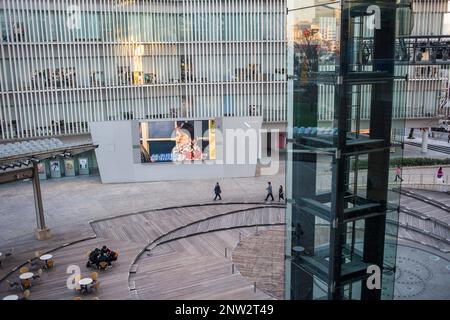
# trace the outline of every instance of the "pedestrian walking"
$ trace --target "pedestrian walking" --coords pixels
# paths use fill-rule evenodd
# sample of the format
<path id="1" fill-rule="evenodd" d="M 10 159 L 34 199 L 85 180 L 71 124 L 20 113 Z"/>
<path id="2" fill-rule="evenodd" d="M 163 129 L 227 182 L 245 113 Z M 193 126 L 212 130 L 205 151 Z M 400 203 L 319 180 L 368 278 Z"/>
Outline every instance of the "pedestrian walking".
<path id="1" fill-rule="evenodd" d="M 214 188 L 214 190 L 215 196 L 214 201 L 216 201 L 218 197 L 220 201 L 221 199 L 222 201 L 221 194 L 221 188 L 218 182 L 217 182 Z"/>
<path id="2" fill-rule="evenodd" d="M 274 201 L 272 186 L 271 182 L 268 182 L 268 187 L 266 188 L 267 192 L 267 195 L 265 201 L 268 201 L 269 197 L 271 197 L 271 201 Z"/>
<path id="3" fill-rule="evenodd" d="M 450 145 L 450 132 L 449 130 L 448 138 L 448 142 Z"/>
<path id="4" fill-rule="evenodd" d="M 395 180 L 394 180 L 396 183 L 399 178 L 402 183 L 403 181 L 403 180 L 401 176 L 402 171 L 401 170 L 400 166 L 397 166 L 396 170 L 395 171 Z"/>
<path id="5" fill-rule="evenodd" d="M 285 199 L 284 196 L 284 190 L 282 185 L 280 185 L 279 190 L 279 201 L 280 203 L 282 199 L 283 201 L 283 203 Z"/>
<path id="6" fill-rule="evenodd" d="M 441 168 L 440 166 L 437 172 L 437 178 L 439 183 L 444 183 L 444 178 L 443 180 L 444 174 L 442 166 Z"/>

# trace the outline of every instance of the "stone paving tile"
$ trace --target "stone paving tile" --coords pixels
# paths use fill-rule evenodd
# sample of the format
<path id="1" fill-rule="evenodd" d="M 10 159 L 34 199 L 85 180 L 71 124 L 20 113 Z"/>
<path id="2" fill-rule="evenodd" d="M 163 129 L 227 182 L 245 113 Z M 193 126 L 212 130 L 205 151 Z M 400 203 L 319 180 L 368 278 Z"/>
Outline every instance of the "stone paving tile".
<path id="1" fill-rule="evenodd" d="M 235 249 L 232 255 L 233 262 L 240 273 L 252 283 L 256 283 L 257 288 L 277 299 L 283 299 L 284 295 L 284 226 L 278 226 L 276 227 L 268 227 L 258 233 L 258 235 L 252 235 L 242 239 L 240 243 Z"/>

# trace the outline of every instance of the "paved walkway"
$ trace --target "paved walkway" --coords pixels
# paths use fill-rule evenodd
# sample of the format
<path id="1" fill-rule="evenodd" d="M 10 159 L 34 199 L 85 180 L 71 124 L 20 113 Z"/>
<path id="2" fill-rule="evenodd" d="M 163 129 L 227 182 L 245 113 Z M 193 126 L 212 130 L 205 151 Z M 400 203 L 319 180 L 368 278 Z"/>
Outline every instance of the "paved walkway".
<path id="1" fill-rule="evenodd" d="M 414 140 L 405 140 L 404 151 L 403 149 L 403 154 L 398 154 L 400 157 L 400 155 L 404 157 L 405 158 L 422 158 L 424 157 L 438 159 L 443 159 L 448 158 L 449 155 L 445 153 L 440 152 L 431 150 L 429 149 L 427 153 L 423 154 L 420 147 L 415 146 L 407 144 L 406 143 L 408 142 L 421 143 L 421 139 L 416 139 Z M 433 143 L 430 139 L 429 143 Z"/>
<path id="2" fill-rule="evenodd" d="M 125 184 L 101 184 L 99 176 L 80 177 L 43 181 L 41 186 L 47 226 L 52 229 L 52 233 L 57 237 L 71 232 L 90 233 L 90 228 L 88 222 L 93 220 L 160 208 L 213 202 L 213 189 L 216 181 L 164 182 Z M 31 182 L 19 182 L 14 184 L 0 185 L 0 250 L 23 239 L 34 237 L 33 229 L 36 223 L 32 189 Z M 266 192 L 267 181 L 272 181 L 275 193 L 280 184 L 285 185 L 284 174 L 275 176 L 263 177 L 226 179 L 218 181 L 221 183 L 223 201 L 229 202 L 254 201 L 263 202 Z"/>

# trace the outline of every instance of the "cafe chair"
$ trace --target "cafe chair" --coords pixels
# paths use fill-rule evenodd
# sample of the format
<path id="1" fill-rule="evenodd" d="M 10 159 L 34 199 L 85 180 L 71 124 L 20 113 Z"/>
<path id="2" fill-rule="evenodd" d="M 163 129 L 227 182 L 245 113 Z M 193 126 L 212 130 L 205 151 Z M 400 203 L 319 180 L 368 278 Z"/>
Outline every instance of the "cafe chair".
<path id="1" fill-rule="evenodd" d="M 22 284 L 22 289 L 25 290 L 31 288 L 31 280 L 29 279 L 24 279 L 26 280 L 22 280 L 21 286 Z"/>
<path id="2" fill-rule="evenodd" d="M 2 263 L 7 259 L 5 258 L 11 257 L 14 251 L 13 247 L 9 252 L 5 253 L 3 253 L 0 257 L 0 267 L 3 268 L 3 267 Z"/>
<path id="3" fill-rule="evenodd" d="M 40 279 L 41 279 L 41 278 L 43 271 L 44 270 L 40 269 L 39 268 L 38 273 L 39 274 L 33 275 L 33 280 Z"/>
<path id="4" fill-rule="evenodd" d="M 28 264 L 30 265 L 30 269 L 32 270 L 36 270 L 40 265 L 39 264 L 39 260 L 35 258 L 36 259 L 32 259 L 28 260 Z"/>
<path id="5" fill-rule="evenodd" d="M 22 297 L 21 296 L 20 300 L 28 300 L 30 298 L 31 294 L 30 289 L 29 291 L 28 289 L 24 291 Z"/>
<path id="6" fill-rule="evenodd" d="M 11 248 L 9 251 L 9 252 L 4 253 L 5 258 L 11 257 L 14 253 L 14 248 Z"/>
<path id="7" fill-rule="evenodd" d="M 29 272 L 29 268 L 27 267 L 23 267 L 19 269 L 19 273 L 21 274 Z"/>
<path id="8" fill-rule="evenodd" d="M 90 300 L 101 300 L 97 297 L 94 297 Z"/>
<path id="9" fill-rule="evenodd" d="M 46 269 L 50 269 L 53 268 L 54 264 L 54 260 L 53 259 L 49 259 L 51 260 L 48 260 L 45 266 Z"/>
<path id="10" fill-rule="evenodd" d="M 97 292 L 98 291 L 100 287 L 100 283 L 101 282 L 97 281 L 91 285 L 89 289 L 90 289 L 90 291 L 94 290 L 94 288 Z"/>
<path id="11" fill-rule="evenodd" d="M 96 272 L 91 272 L 91 275 L 90 276 L 93 281 L 93 282 L 97 282 L 98 278 L 98 273 Z"/>
<path id="12" fill-rule="evenodd" d="M 74 297 L 73 300 L 77 301 L 82 300 L 82 298 L 78 296 L 76 297 Z"/>
<path id="13" fill-rule="evenodd" d="M 99 262 L 99 269 L 102 270 L 106 270 L 108 267 L 108 263 L 104 261 L 100 261 L 102 262 Z"/>
<path id="14" fill-rule="evenodd" d="M 20 284 L 18 282 L 6 280 L 7 285 L 8 283 L 9 289 L 15 289 L 20 288 Z"/>
<path id="15" fill-rule="evenodd" d="M 75 275 L 75 279 L 74 277 L 75 283 L 75 289 L 76 291 L 80 291 L 81 290 L 81 286 L 80 286 L 79 282 L 81 279 L 81 275 L 77 274 L 79 275 Z"/>

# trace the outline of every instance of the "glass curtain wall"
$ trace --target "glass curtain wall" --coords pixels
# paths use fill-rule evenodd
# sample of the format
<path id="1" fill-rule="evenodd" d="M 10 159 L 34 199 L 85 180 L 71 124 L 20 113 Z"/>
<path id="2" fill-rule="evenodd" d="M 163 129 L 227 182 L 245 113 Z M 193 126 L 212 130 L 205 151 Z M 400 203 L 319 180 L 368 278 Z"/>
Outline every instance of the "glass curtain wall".
<path id="1" fill-rule="evenodd" d="M 286 294 L 286 299 L 389 299 L 393 298 L 399 195 L 395 191 L 400 185 L 392 180 L 391 156 L 397 145 L 395 133 L 405 124 L 401 121 L 392 122 L 393 109 L 404 109 L 398 96 L 403 92 L 394 92 L 394 83 L 407 75 L 397 75 L 395 60 L 399 30 L 398 25 L 410 23 L 404 19 L 407 1 L 363 1 L 291 0 L 289 4 L 288 25 L 289 43 L 288 66 L 290 78 L 288 89 L 288 142 L 287 183 Z M 369 289 L 366 284 L 371 266 L 380 267 L 382 283 L 381 289 Z M 326 111 L 333 115 L 332 121 L 324 121 L 322 115 Z M 397 148 L 396 156 L 402 156 L 401 148 Z"/>

